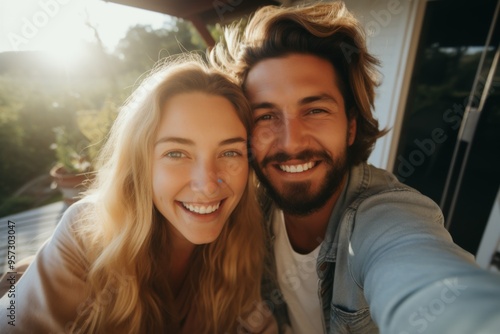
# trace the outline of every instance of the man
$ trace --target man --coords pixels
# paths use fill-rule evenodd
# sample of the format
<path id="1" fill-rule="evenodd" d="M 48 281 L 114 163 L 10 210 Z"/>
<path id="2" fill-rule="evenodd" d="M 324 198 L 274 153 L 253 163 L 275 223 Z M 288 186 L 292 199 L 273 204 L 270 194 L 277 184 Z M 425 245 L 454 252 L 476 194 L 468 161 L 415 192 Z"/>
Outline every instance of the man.
<path id="1" fill-rule="evenodd" d="M 436 204 L 416 191 L 400 183 L 389 173 L 366 164 L 376 139 L 384 134 L 372 114 L 375 88 L 377 84 L 376 71 L 377 60 L 368 53 L 360 24 L 340 2 L 297 8 L 264 7 L 255 14 L 240 38 L 233 27 L 226 32 L 226 46 L 218 45 L 211 55 L 212 62 L 238 77 L 252 105 L 255 125 L 251 142 L 254 168 L 272 203 L 263 203 L 272 226 L 270 232 L 273 241 L 277 282 L 286 302 L 293 333 L 494 333 L 500 328 L 500 278 L 475 266 L 473 257 L 454 244 L 443 226 L 443 215 Z M 270 297 L 270 308 L 277 308 L 279 303 Z"/>

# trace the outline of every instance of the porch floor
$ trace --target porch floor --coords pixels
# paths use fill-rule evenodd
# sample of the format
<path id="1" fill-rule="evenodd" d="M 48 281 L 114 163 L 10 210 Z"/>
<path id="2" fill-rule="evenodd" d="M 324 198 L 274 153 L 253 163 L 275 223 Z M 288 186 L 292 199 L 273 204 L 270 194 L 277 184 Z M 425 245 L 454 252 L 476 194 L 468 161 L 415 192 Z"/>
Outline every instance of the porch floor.
<path id="1" fill-rule="evenodd" d="M 16 263 L 29 256 L 34 255 L 43 244 L 52 234 L 67 206 L 64 202 L 60 201 L 48 205 L 1 218 L 0 219 L 0 275 L 9 271 L 15 271 L 15 267 L 10 269 L 8 263 L 9 256 L 15 256 L 15 263 Z M 9 236 L 15 236 L 15 240 L 11 237 L 9 242 Z M 9 249 L 9 245 L 14 246 Z"/>

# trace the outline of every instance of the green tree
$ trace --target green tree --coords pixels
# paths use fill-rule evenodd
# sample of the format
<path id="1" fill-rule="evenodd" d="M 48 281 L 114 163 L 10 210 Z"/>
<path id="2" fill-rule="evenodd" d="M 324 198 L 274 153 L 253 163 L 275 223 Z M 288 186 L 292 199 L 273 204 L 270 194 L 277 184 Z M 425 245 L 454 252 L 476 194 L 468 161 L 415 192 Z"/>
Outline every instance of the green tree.
<path id="1" fill-rule="evenodd" d="M 158 29 L 154 29 L 150 26 L 138 25 L 129 29 L 125 37 L 119 43 L 114 53 L 122 60 L 122 67 L 128 71 L 132 71 L 139 75 L 151 69 L 156 62 L 166 57 L 187 51 L 205 51 L 206 47 L 200 38 L 193 38 L 193 33 L 197 34 L 191 23 L 180 19 L 174 19 L 165 23 L 164 27 Z"/>

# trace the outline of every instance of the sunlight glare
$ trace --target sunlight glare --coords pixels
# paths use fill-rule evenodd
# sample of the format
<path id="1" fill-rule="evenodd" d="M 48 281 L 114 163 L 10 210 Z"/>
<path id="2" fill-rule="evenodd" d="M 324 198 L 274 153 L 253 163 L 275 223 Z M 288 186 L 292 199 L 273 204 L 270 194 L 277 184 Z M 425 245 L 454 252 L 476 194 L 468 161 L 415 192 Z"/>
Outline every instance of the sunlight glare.
<path id="1" fill-rule="evenodd" d="M 47 61 L 51 61 L 55 64 L 72 65 L 82 60 L 82 56 L 86 51 L 89 43 L 96 43 L 96 31 L 106 52 L 112 52 L 119 40 L 125 36 L 128 29 L 137 24 L 145 24 L 160 28 L 168 18 L 167 15 L 116 4 L 100 0 L 24 0 L 20 1 L 0 0 L 0 52 L 9 51 L 24 51 L 39 50 L 48 52 Z"/>
<path id="2" fill-rule="evenodd" d="M 66 68 L 70 68 L 79 64 L 83 59 L 82 55 L 84 54 L 85 50 L 80 46 L 71 47 L 57 46 L 46 50 L 42 50 L 44 55 L 44 60 L 51 65 Z"/>

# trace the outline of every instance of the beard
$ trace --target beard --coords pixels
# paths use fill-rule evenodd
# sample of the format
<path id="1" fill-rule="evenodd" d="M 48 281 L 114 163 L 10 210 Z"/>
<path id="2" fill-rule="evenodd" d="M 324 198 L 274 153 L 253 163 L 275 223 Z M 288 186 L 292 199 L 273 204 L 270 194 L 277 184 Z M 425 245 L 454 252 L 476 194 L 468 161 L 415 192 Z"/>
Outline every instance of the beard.
<path id="1" fill-rule="evenodd" d="M 260 181 L 266 189 L 268 194 L 278 207 L 288 214 L 296 216 L 306 216 L 322 208 L 340 187 L 345 176 L 349 170 L 348 161 L 348 148 L 346 144 L 345 148 L 338 157 L 334 159 L 324 151 L 309 150 L 305 150 L 293 156 L 283 152 L 279 152 L 271 156 L 264 158 L 260 164 L 255 161 L 254 166 L 255 171 Z M 304 161 L 321 160 L 323 164 L 327 164 L 327 169 L 325 178 L 321 183 L 319 190 L 312 191 L 312 181 L 292 182 L 288 182 L 283 185 L 281 190 L 277 189 L 265 175 L 261 170 L 269 164 L 283 163 L 291 159 L 295 159 Z"/>

